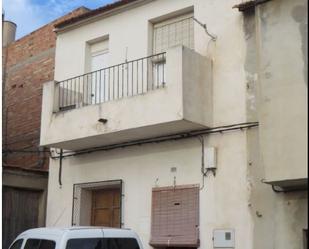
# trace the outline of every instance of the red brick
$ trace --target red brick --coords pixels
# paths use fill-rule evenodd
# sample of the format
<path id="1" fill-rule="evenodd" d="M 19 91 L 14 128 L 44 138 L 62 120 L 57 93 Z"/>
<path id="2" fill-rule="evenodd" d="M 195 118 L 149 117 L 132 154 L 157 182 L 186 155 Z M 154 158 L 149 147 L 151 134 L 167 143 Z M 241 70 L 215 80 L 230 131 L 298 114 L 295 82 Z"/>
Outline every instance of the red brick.
<path id="1" fill-rule="evenodd" d="M 3 110 L 3 149 L 16 150 L 38 150 L 41 112 L 42 90 L 43 83 L 54 79 L 54 52 L 39 59 L 34 59 L 36 56 L 48 51 L 52 48 L 55 48 L 56 36 L 53 30 L 56 23 L 79 15 L 88 11 L 82 7 L 48 24 L 16 41 L 3 49 L 3 60 L 6 59 L 3 72 L 5 82 Z M 4 161 L 4 166 L 15 166 L 25 168 L 31 168 L 48 171 L 48 156 L 45 152 L 45 163 L 38 163 L 44 155 L 28 153 L 8 153 L 3 157 Z M 29 62 L 28 59 L 33 59 Z"/>

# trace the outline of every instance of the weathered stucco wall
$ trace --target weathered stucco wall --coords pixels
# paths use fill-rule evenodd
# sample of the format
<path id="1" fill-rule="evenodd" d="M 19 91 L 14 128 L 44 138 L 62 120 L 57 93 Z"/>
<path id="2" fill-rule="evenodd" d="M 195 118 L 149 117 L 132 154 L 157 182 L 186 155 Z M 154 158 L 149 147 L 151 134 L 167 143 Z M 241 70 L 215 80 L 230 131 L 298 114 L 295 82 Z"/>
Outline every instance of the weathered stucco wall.
<path id="1" fill-rule="evenodd" d="M 292 86 L 299 83 L 305 85 L 305 75 L 297 83 L 297 79 L 289 81 L 290 76 L 278 82 L 278 74 L 289 74 L 295 70 L 295 64 L 288 70 L 282 65 L 295 63 L 299 73 L 302 69 L 303 56 L 298 53 L 296 57 L 290 59 L 288 53 L 293 53 L 302 46 L 300 36 L 288 33 L 292 30 L 297 31 L 291 24 L 295 23 L 288 9 L 292 10 L 299 9 L 300 1 L 282 1 L 278 0 L 266 3 L 251 10 L 244 12 L 244 32 L 246 40 L 246 58 L 244 66 L 247 84 L 247 121 L 257 120 L 261 122 L 259 129 L 251 130 L 247 132 L 248 185 L 250 186 L 250 196 L 249 205 L 254 223 L 253 230 L 253 248 L 274 249 L 292 249 L 305 248 L 303 230 L 308 228 L 308 191 L 302 191 L 283 193 L 277 193 L 273 191 L 271 186 L 264 183 L 270 169 L 269 160 L 264 160 L 263 153 L 272 146 L 281 151 L 282 155 L 286 153 L 297 153 L 301 149 L 301 161 L 307 156 L 301 148 L 301 143 L 296 141 L 297 146 L 292 143 L 287 143 L 284 147 L 280 144 L 287 141 L 272 140 L 273 134 L 269 127 L 275 129 L 280 139 L 285 139 L 286 127 L 277 124 L 283 119 L 288 120 L 295 114 L 293 107 L 286 108 L 284 116 L 274 112 L 276 107 L 280 113 L 281 107 L 277 106 L 280 102 L 285 105 L 291 102 L 298 101 L 298 97 L 307 98 L 303 95 L 298 96 L 292 95 L 288 98 L 282 99 L 282 91 L 270 91 L 271 87 L 281 88 L 287 84 Z M 287 163 L 283 163 L 281 159 L 274 153 L 270 159 L 275 165 L 274 174 L 281 174 L 280 167 L 287 167 Z M 287 29 L 285 37 L 291 45 L 285 49 L 281 48 L 281 43 L 272 44 L 272 39 L 282 39 L 282 29 Z M 303 110 L 305 106 L 300 106 L 302 112 L 298 113 L 301 119 L 294 119 L 295 125 L 305 125 L 303 118 L 307 115 Z M 261 69 L 259 63 L 264 61 L 266 56 L 270 62 L 268 66 L 272 68 L 272 63 L 277 64 L 276 69 L 268 68 Z M 305 136 L 306 129 L 300 130 L 292 130 L 297 137 Z M 293 161 L 293 165 L 289 165 L 290 168 L 297 170 L 299 161 Z M 262 145 L 265 141 L 266 133 L 269 137 L 267 149 Z M 265 98 L 271 96 L 269 100 L 270 104 L 264 105 Z M 273 75 L 268 75 L 267 84 L 264 80 L 266 72 Z M 263 24 L 259 23 L 262 15 L 265 20 Z M 265 33 L 272 33 L 272 37 L 265 37 Z M 299 165 L 301 170 L 305 170 L 306 165 Z M 287 19 L 284 23 L 280 18 Z M 263 112 L 263 116 L 261 117 L 259 112 Z M 272 103 L 275 98 L 275 107 Z M 265 30 L 261 30 L 261 24 Z M 257 47 L 263 43 L 263 47 Z M 266 128 L 264 122 L 268 123 Z M 287 176 L 293 178 L 292 174 Z M 297 17 L 303 20 L 302 16 Z"/>
<path id="2" fill-rule="evenodd" d="M 206 23 L 210 31 L 218 36 L 217 42 L 210 42 L 201 26 L 195 25 L 195 50 L 202 55 L 206 55 L 213 60 L 213 126 L 261 120 L 261 131 L 254 129 L 205 136 L 206 146 L 213 146 L 218 148 L 218 168 L 216 177 L 210 175 L 206 178 L 205 187 L 200 193 L 200 226 L 201 248 L 213 248 L 212 241 L 213 229 L 224 228 L 234 228 L 236 232 L 236 249 L 299 249 L 302 244 L 302 229 L 307 228 L 307 215 L 306 192 L 284 193 L 275 193 L 270 186 L 262 182 L 266 174 L 268 161 L 278 160 L 274 166 L 279 173 L 277 166 L 285 162 L 275 153 L 265 161 L 263 142 L 270 136 L 270 141 L 280 142 L 284 147 L 291 133 L 285 133 L 286 126 L 282 126 L 276 120 L 283 117 L 288 120 L 292 117 L 283 113 L 283 108 L 279 103 L 284 100 L 280 96 L 279 101 L 268 101 L 268 94 L 273 100 L 285 93 L 290 90 L 278 91 L 269 87 L 273 85 L 280 88 L 293 81 L 302 91 L 306 85 L 304 79 L 303 55 L 301 49 L 306 50 L 305 45 L 300 42 L 304 37 L 299 33 L 293 34 L 299 42 L 292 50 L 299 49 L 296 56 L 277 51 L 281 41 L 271 39 L 275 37 L 290 37 L 290 33 L 277 34 L 266 38 L 261 36 L 262 28 L 269 35 L 277 30 L 280 22 L 272 19 L 279 16 L 283 18 L 288 27 L 287 31 L 303 30 L 304 22 L 299 21 L 290 27 L 290 19 L 286 19 L 288 6 L 293 2 L 297 5 L 298 1 L 274 0 L 259 6 L 260 11 L 243 14 L 230 8 L 240 1 L 170 0 L 158 0 L 131 10 L 64 33 L 59 33 L 56 56 L 56 80 L 60 80 L 83 73 L 85 68 L 84 53 L 84 46 L 87 40 L 95 39 L 98 34 L 102 36 L 109 34 L 110 44 L 110 52 L 115 63 L 124 62 L 125 48 L 128 47 L 128 60 L 148 55 L 149 47 L 149 20 L 183 8 L 194 7 L 194 14 L 202 23 Z M 151 200 L 151 187 L 173 185 L 175 175 L 177 184 L 202 184 L 201 169 L 201 146 L 197 139 L 190 139 L 96 153 L 70 158 L 63 159 L 63 185 L 61 189 L 58 185 L 59 160 L 51 160 L 47 220 L 48 226 L 66 226 L 71 224 L 73 191 L 73 184 L 78 183 L 123 179 L 124 187 L 123 222 L 125 227 L 134 228 L 140 235 L 146 248 L 149 248 Z M 286 58 L 298 60 L 294 68 L 298 78 L 289 81 L 288 71 L 279 67 L 291 69 L 285 65 Z M 261 15 L 267 6 L 288 3 L 281 12 L 276 8 L 271 8 L 275 13 L 267 14 L 266 22 L 262 26 Z M 300 102 L 295 101 L 291 103 L 302 110 L 296 115 L 298 123 L 303 122 L 303 93 L 296 92 L 294 96 L 300 97 Z M 278 58 L 279 64 L 265 64 L 266 68 L 260 66 L 273 57 Z M 296 148 L 301 147 L 300 135 L 289 145 Z M 279 130 L 273 131 L 267 122 L 275 124 Z M 286 104 L 284 110 L 292 110 L 295 115 L 292 105 Z M 292 127 L 294 131 L 304 129 L 298 125 Z M 171 167 L 177 167 L 177 173 L 171 173 Z M 303 163 L 304 157 L 294 162 Z M 280 76 L 280 71 L 284 71 L 285 77 Z M 261 51 L 261 44 L 266 47 Z M 277 113 L 274 108 L 279 108 Z M 287 135 L 282 138 L 282 133 Z M 69 54 L 75 54 L 74 58 Z"/>
<path id="3" fill-rule="evenodd" d="M 124 226 L 134 229 L 141 237 L 145 248 L 149 248 L 151 211 L 151 192 L 153 187 L 173 186 L 176 175 L 176 185 L 191 184 L 202 184 L 201 165 L 201 144 L 197 138 L 192 139 L 145 145 L 103 152 L 93 153 L 63 160 L 62 189 L 58 184 L 58 178 L 59 160 L 50 160 L 51 169 L 49 183 L 47 226 L 71 226 L 73 191 L 73 184 L 91 182 L 122 179 L 124 192 L 123 203 L 123 218 Z M 200 226 L 201 248 L 212 248 L 212 237 L 213 229 L 233 228 L 236 232 L 236 248 L 248 249 L 252 247 L 252 224 L 248 206 L 249 195 L 246 177 L 246 153 L 245 142 L 246 136 L 243 130 L 230 133 L 216 134 L 205 137 L 205 147 L 218 147 L 218 168 L 216 178 L 210 172 L 205 180 L 205 187 L 200 192 Z M 178 168 L 176 173 L 171 172 L 172 167 Z"/>
<path id="4" fill-rule="evenodd" d="M 56 70 L 55 79 L 60 80 L 84 73 L 85 64 L 84 57 L 84 48 L 86 41 L 109 34 L 110 52 L 113 64 L 123 62 L 125 58 L 125 51 L 128 46 L 128 60 L 146 56 L 151 42 L 149 38 L 149 20 L 156 18 L 177 10 L 193 7 L 195 17 L 203 23 L 207 23 L 208 29 L 219 37 L 215 43 L 210 41 L 204 30 L 198 24 L 194 24 L 195 38 L 195 50 L 200 54 L 213 59 L 213 76 L 212 102 L 204 98 L 205 104 L 211 104 L 213 119 L 213 126 L 241 123 L 245 121 L 245 97 L 244 70 L 238 65 L 243 65 L 245 52 L 242 28 L 242 15 L 232 10 L 232 6 L 239 1 L 224 2 L 220 1 L 189 0 L 160 0 L 96 22 L 58 35 L 56 57 Z M 63 160 L 63 186 L 59 189 L 58 182 L 59 160 L 51 160 L 51 168 L 49 184 L 48 213 L 47 222 L 48 226 L 64 226 L 71 225 L 72 211 L 73 183 L 79 183 L 123 179 L 124 183 L 124 191 L 123 218 L 124 226 L 135 229 L 141 237 L 145 248 L 149 248 L 148 243 L 150 238 L 151 188 L 157 186 L 173 186 L 174 175 L 171 171 L 171 167 L 177 167 L 176 180 L 177 185 L 188 184 L 202 184 L 201 167 L 201 145 L 197 139 L 170 142 L 97 153 Z M 215 179 L 210 173 L 205 180 L 205 187 L 200 193 L 200 228 L 201 248 L 213 248 L 213 229 L 223 229 L 228 228 L 235 229 L 236 235 L 236 247 L 243 249 L 252 249 L 252 231 L 253 225 L 248 204 L 249 195 L 247 183 L 246 137 L 243 131 L 224 133 L 205 136 L 206 146 L 214 146 L 218 148 L 218 170 Z M 187 62 L 185 66 L 187 71 L 196 64 Z M 200 118 L 208 118 L 210 113 L 203 113 Z M 187 108 L 186 112 L 192 116 L 191 110 Z M 186 93 L 187 97 L 192 97 L 193 93 Z M 186 73 L 186 80 L 190 81 Z M 74 54 L 74 59 L 69 55 Z"/>
<path id="5" fill-rule="evenodd" d="M 305 26 L 307 26 L 307 0 L 301 0 L 293 1 L 285 0 L 271 1 L 257 7 L 256 17 L 257 23 L 259 59 L 259 96 L 258 100 L 259 104 L 260 142 L 262 159 L 265 166 L 265 180 L 269 182 L 282 182 L 281 185 L 286 185 L 288 181 L 294 180 L 292 184 L 297 184 L 297 180 L 306 179 L 308 174 L 307 167 L 307 111 L 307 92 L 308 88 L 307 77 L 307 44 L 307 36 Z"/>
<path id="6" fill-rule="evenodd" d="M 254 224 L 253 229 L 253 248 L 274 249 L 303 249 L 304 242 L 303 230 L 308 228 L 308 191 L 301 191 L 286 193 L 277 193 L 273 191 L 270 185 L 264 183 L 265 173 L 265 168 L 262 162 L 258 143 L 259 139 L 259 135 L 258 130 L 251 130 L 247 132 L 248 166 L 248 185 L 250 189 L 250 197 L 248 203 Z"/>

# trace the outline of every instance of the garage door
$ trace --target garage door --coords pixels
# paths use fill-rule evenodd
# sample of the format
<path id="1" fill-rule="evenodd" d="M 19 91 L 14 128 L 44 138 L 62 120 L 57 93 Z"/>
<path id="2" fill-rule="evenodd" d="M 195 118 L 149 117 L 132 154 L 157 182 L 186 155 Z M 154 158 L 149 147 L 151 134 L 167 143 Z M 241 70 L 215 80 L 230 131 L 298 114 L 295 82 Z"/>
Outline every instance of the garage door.
<path id="1" fill-rule="evenodd" d="M 3 249 L 7 249 L 10 244 L 15 238 L 19 234 L 25 230 L 39 226 L 38 225 L 39 199 L 42 192 L 9 187 L 3 186 L 3 193 L 2 216 L 3 214 L 2 223 L 2 237 Z"/>

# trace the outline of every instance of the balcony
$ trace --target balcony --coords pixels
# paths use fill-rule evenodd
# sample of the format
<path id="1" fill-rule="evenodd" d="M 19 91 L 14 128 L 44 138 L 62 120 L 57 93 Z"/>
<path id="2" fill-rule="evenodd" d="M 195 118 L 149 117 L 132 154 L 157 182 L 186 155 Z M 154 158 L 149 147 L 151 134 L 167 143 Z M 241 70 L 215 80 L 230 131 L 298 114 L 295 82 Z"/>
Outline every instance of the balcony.
<path id="1" fill-rule="evenodd" d="M 179 46 L 169 49 L 167 52 L 127 62 L 59 82 L 49 82 L 44 85 L 43 94 L 41 132 L 41 145 L 70 150 L 76 150 L 99 146 L 109 145 L 141 139 L 206 128 L 211 126 L 212 120 L 212 97 L 211 62 L 206 58 L 188 48 Z"/>
<path id="2" fill-rule="evenodd" d="M 165 86 L 165 67 L 166 53 L 161 53 L 105 68 L 69 79 L 56 83 L 56 101 L 58 101 L 58 111 L 64 111 L 77 108 L 104 103 L 143 94 Z"/>

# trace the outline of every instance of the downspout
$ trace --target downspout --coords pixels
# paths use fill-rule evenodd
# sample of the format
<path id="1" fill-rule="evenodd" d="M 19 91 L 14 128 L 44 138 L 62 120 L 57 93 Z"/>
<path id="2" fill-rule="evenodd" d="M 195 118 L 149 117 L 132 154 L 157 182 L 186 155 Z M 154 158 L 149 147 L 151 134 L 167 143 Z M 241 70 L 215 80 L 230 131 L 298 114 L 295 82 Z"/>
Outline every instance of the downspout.
<path id="1" fill-rule="evenodd" d="M 59 169 L 58 180 L 59 186 L 61 189 L 62 185 L 62 167 L 63 153 L 63 149 L 61 149 L 60 152 Z"/>

